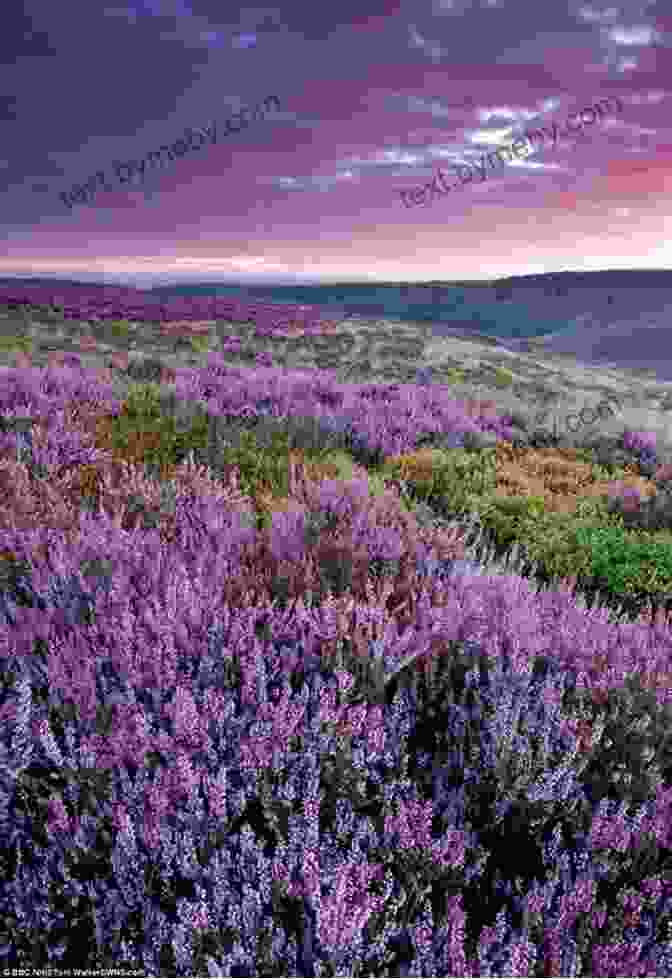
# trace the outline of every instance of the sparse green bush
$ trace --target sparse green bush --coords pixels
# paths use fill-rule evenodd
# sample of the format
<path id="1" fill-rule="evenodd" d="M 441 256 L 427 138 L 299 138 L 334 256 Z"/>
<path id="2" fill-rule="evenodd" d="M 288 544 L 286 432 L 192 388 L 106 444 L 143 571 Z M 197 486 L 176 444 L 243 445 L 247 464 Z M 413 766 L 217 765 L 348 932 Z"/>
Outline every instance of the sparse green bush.
<path id="1" fill-rule="evenodd" d="M 496 367 L 494 373 L 494 378 L 495 384 L 499 387 L 509 387 L 513 384 L 514 378 L 513 374 L 505 368 Z"/>
<path id="2" fill-rule="evenodd" d="M 125 400 L 122 404 L 122 412 L 129 416 L 138 415 L 157 417 L 162 414 L 161 405 L 161 388 L 159 384 L 154 382 L 136 382 L 131 384 Z"/>
<path id="3" fill-rule="evenodd" d="M 0 352 L 20 352 L 29 353 L 32 351 L 33 343 L 31 338 L 19 335 L 5 336 L 0 336 Z"/>
<path id="4" fill-rule="evenodd" d="M 412 496 L 433 506 L 442 514 L 449 515 L 472 512 L 475 499 L 493 491 L 496 485 L 496 451 L 493 447 L 474 452 L 459 448 L 448 450 L 434 449 L 429 456 L 427 451 L 402 455 L 389 460 L 383 466 L 381 471 L 395 478 L 402 479 Z"/>
<path id="5" fill-rule="evenodd" d="M 511 543 L 518 538 L 524 536 L 524 529 L 528 522 L 537 520 L 545 511 L 544 499 L 539 496 L 527 496 L 523 498 L 509 498 L 498 496 L 491 496 L 479 505 L 479 514 L 484 524 L 496 533 L 498 542 L 502 544 Z"/>
<path id="6" fill-rule="evenodd" d="M 580 520 L 575 514 L 551 512 L 535 513 L 532 519 L 524 508 L 516 512 L 514 505 L 510 514 L 506 514 L 506 507 L 494 508 L 491 501 L 487 501 L 479 508 L 479 515 L 485 527 L 494 532 L 499 545 L 512 544 L 514 539 L 523 545 L 530 561 L 537 563 L 546 576 L 563 578 L 589 571 L 590 562 L 587 549 L 581 546 L 576 538 L 576 529 L 581 526 L 594 524 L 592 515 Z M 513 526 L 515 530 L 513 538 L 510 531 Z"/>
<path id="7" fill-rule="evenodd" d="M 119 338 L 123 338 L 127 336 L 130 330 L 130 322 L 126 319 L 108 320 L 108 325 L 113 334 Z"/>
<path id="8" fill-rule="evenodd" d="M 445 373 L 446 380 L 450 384 L 459 384 L 464 382 L 465 378 L 464 372 L 460 369 L 456 368 L 449 368 Z"/>
<path id="9" fill-rule="evenodd" d="M 240 492 L 256 500 L 261 494 L 284 498 L 289 495 L 289 471 L 290 453 L 298 453 L 308 462 L 327 462 L 333 465 L 344 480 L 352 478 L 352 459 L 346 451 L 330 448 L 338 443 L 338 438 L 310 423 L 309 419 L 296 418 L 289 422 L 267 415 L 251 420 L 229 419 L 221 415 L 210 415 L 200 402 L 182 403 L 172 392 L 166 393 L 155 383 L 133 384 L 118 416 L 111 416 L 110 432 L 112 445 L 117 455 L 136 462 L 138 444 L 142 444 L 142 460 L 150 475 L 157 476 L 163 467 L 176 466 L 188 458 L 194 464 L 208 467 L 213 478 L 227 478 L 234 469 L 238 471 Z M 379 493 L 385 488 L 385 479 L 372 472 L 370 482 L 372 492 Z M 268 524 L 267 515 L 260 514 L 261 526 Z"/>
<path id="10" fill-rule="evenodd" d="M 204 353 L 210 349 L 210 340 L 206 337 L 191 337 L 189 341 L 192 348 L 195 353 Z"/>

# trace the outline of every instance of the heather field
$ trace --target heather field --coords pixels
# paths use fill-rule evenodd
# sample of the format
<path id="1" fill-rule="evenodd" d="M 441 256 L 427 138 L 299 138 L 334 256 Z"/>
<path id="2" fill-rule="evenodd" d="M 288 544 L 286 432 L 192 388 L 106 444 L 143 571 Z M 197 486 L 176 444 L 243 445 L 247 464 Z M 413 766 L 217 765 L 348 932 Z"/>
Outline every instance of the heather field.
<path id="1" fill-rule="evenodd" d="M 0 375 L 0 960 L 6 969 L 114 969 L 155 976 L 672 976 L 672 472 L 650 433 L 632 431 L 587 442 L 534 432 L 524 412 L 497 416 L 491 403 L 459 400 L 421 369 L 412 383 L 340 383 L 331 370 L 279 370 L 266 355 L 244 367 L 219 350 L 202 366 L 167 367 L 151 355 L 95 364 L 68 354 L 36 367 L 25 352 Z M 327 334 L 332 327 L 312 312 L 245 311 L 237 302 L 150 310 L 129 293 L 88 300 L 4 291 L 4 308 L 58 306 L 60 316 L 117 324 L 155 317 L 166 325 L 239 318 L 270 340 L 288 329 Z"/>

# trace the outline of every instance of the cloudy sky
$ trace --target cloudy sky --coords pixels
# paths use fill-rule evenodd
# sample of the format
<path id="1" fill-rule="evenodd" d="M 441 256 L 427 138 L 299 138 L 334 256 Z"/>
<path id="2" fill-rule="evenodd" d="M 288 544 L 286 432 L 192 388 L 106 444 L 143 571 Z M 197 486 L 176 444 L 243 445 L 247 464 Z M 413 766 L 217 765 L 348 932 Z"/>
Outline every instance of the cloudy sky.
<path id="1" fill-rule="evenodd" d="M 0 51 L 0 276 L 39 275 L 143 285 L 201 280 L 253 282 L 408 281 L 479 279 L 571 269 L 672 268 L 672 247 L 665 242 L 672 209 L 672 18 L 667 1 L 610 3 L 525 0 L 340 0 L 336 4 L 289 0 L 275 7 L 240 6 L 231 0 L 3 0 Z M 445 191 L 424 198 L 406 194 L 432 182 L 441 167 Z M 541 127 L 547 135 L 521 148 L 525 131 Z M 80 204 L 72 199 L 88 180 L 99 183 Z M 520 148 L 504 163 L 492 153 L 515 143 Z M 264 105 L 253 120 L 235 113 Z M 612 108 L 581 114 L 605 99 Z M 551 126 L 564 133 L 554 144 Z"/>

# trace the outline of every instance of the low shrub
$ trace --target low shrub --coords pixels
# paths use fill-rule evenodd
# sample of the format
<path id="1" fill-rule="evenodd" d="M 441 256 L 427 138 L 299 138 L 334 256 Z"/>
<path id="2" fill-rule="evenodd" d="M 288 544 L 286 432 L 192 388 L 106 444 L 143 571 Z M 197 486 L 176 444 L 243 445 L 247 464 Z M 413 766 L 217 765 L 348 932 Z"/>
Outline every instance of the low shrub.
<path id="1" fill-rule="evenodd" d="M 98 418 L 96 428 L 96 447 L 110 450 L 115 460 L 144 464 L 148 474 L 165 480 L 171 478 L 177 465 L 188 458 L 195 465 L 208 466 L 214 478 L 225 479 L 237 469 L 241 491 L 258 501 L 261 495 L 287 497 L 290 455 L 294 454 L 309 461 L 325 462 L 342 440 L 306 419 L 296 418 L 289 422 L 267 415 L 249 421 L 208 414 L 203 404 L 196 402 L 179 403 L 173 392 L 165 394 L 156 383 L 133 384 L 117 416 L 106 415 Z"/>
<path id="2" fill-rule="evenodd" d="M 581 455 L 574 449 L 518 447 L 504 441 L 496 445 L 497 465 L 497 493 L 502 496 L 516 497 L 534 495 L 541 495 L 549 511 L 573 512 L 581 499 L 592 497 L 598 499 L 607 498 L 614 476 L 617 471 L 626 485 L 635 487 L 643 494 L 649 495 L 655 493 L 655 487 L 648 481 L 637 475 L 635 466 L 625 469 L 607 471 L 594 463 L 579 460 Z"/>
<path id="3" fill-rule="evenodd" d="M 513 384 L 514 378 L 513 374 L 508 369 L 497 367 L 494 371 L 494 382 L 497 387 L 507 388 Z"/>
<path id="4" fill-rule="evenodd" d="M 416 661 L 388 685 L 387 704 L 402 693 L 412 704 L 417 720 L 408 737 L 408 773 L 424 799 L 432 802 L 437 838 L 454 826 L 467 826 L 490 856 L 477 867 L 483 871 L 462 889 L 462 905 L 466 913 L 465 953 L 477 961 L 480 929 L 494 925 L 505 910 L 513 929 L 523 925 L 519 899 L 537 882 L 547 879 L 551 841 L 564 846 L 570 859 L 584 859 L 593 865 L 597 887 L 596 903 L 609 900 L 609 907 L 615 907 L 617 890 L 631 884 L 661 857 L 661 848 L 650 834 L 644 845 L 647 855 L 639 860 L 631 854 L 605 864 L 592 857 L 585 841 L 603 800 L 640 804 L 651 799 L 672 764 L 669 724 L 672 712 L 661 709 L 649 692 L 615 693 L 607 706 L 586 705 L 586 694 L 576 690 L 576 673 L 562 669 L 546 657 L 537 657 L 528 676 L 513 671 L 508 654 L 490 660 L 477 642 L 450 643 L 444 654 Z M 588 969 L 596 932 L 588 928 L 582 933 L 577 950 Z M 431 891 L 432 908 L 444 914 L 449 890 L 437 880 Z M 545 937 L 533 924 L 531 935 L 541 949 Z"/>
<path id="5" fill-rule="evenodd" d="M 630 532 L 615 527 L 603 528 L 584 528 L 577 529 L 576 538 L 580 545 L 589 549 L 592 573 L 604 578 L 614 592 L 645 591 L 669 591 L 672 587 L 672 541 L 656 539 L 650 533 L 644 538 L 641 533 L 635 539 Z"/>
<path id="6" fill-rule="evenodd" d="M 530 561 L 537 565 L 549 579 L 566 577 L 588 571 L 589 559 L 586 550 L 579 545 L 575 532 L 577 527 L 594 524 L 592 515 L 579 519 L 576 514 L 536 510 L 532 518 L 524 506 L 517 510 L 514 500 L 511 505 L 497 506 L 497 501 L 491 497 L 479 506 L 479 516 L 486 528 L 494 534 L 499 551 L 510 546 L 512 538 L 508 528 L 516 526 L 520 536 L 516 538 L 516 543 L 520 542 Z"/>
<path id="7" fill-rule="evenodd" d="M 32 352 L 33 342 L 30 337 L 17 335 L 11 336 L 0 336 L 0 351 L 5 352 L 16 352 L 20 351 L 28 354 Z"/>
<path id="8" fill-rule="evenodd" d="M 455 368 L 450 368 L 443 374 L 448 384 L 460 384 L 464 382 L 465 378 L 465 374 L 461 369 Z"/>
<path id="9" fill-rule="evenodd" d="M 280 419 L 265 418 L 257 427 L 276 425 L 278 431 L 282 432 L 286 438 L 289 448 L 305 453 L 309 457 L 318 459 L 335 450 L 343 450 L 347 448 L 348 440 L 346 432 L 348 426 L 344 424 L 340 431 L 337 425 L 330 427 L 329 423 L 323 424 L 319 418 L 301 415 L 291 416 Z"/>
<path id="10" fill-rule="evenodd" d="M 130 331 L 130 322 L 126 319 L 109 320 L 105 325 L 105 328 L 110 330 L 115 337 L 122 338 L 126 338 Z"/>
<path id="11" fill-rule="evenodd" d="M 109 772 L 82 767 L 80 751 L 77 710 L 71 701 L 54 706 L 43 645 L 0 672 L 3 702 L 18 701 L 7 747 L 3 781 L 3 817 L 11 842 L 0 856 L 0 953 L 15 967 L 113 968 L 118 962 L 167 974 L 277 974 L 450 975 L 459 924 L 451 902 L 462 898 L 467 968 L 482 975 L 669 974 L 670 903 L 646 898 L 633 926 L 629 898 L 669 865 L 662 822 L 623 846 L 589 834 L 637 831 L 648 816 L 626 810 L 649 803 L 672 776 L 672 707 L 630 676 L 624 688 L 589 694 L 553 656 L 534 656 L 529 674 L 513 668 L 513 645 L 502 632 L 497 657 L 463 637 L 470 620 L 463 617 L 459 639 L 446 640 L 429 610 L 453 574 L 477 572 L 456 535 L 439 547 L 438 512 L 473 513 L 504 545 L 522 539 L 550 575 L 601 578 L 614 587 L 669 589 L 672 582 L 672 543 L 626 528 L 627 496 L 621 513 L 601 494 L 581 495 L 612 475 L 637 483 L 629 463 L 594 462 L 591 455 L 453 448 L 405 453 L 362 475 L 350 450 L 352 428 L 273 418 L 269 402 L 252 421 L 210 415 L 197 400 L 171 414 L 170 399 L 151 384 L 134 387 L 118 415 L 97 418 L 99 443 L 119 459 L 143 463 L 166 480 L 186 456 L 236 472 L 263 517 L 259 541 L 217 592 L 227 613 L 209 625 L 201 656 L 180 656 L 180 697 L 166 714 L 155 684 L 138 684 L 132 697 L 146 709 L 147 730 L 198 734 L 193 711 L 211 707 L 207 749 L 178 768 L 178 791 L 197 763 L 226 769 L 228 784 L 217 791 L 203 777 L 184 806 L 171 804 L 155 857 L 143 844 L 142 781 L 160 783 L 174 760 L 147 753 L 147 771 L 115 764 Z M 0 625 L 15 624 L 18 606 L 60 610 L 64 629 L 92 625 L 93 592 L 110 584 L 111 562 L 93 559 L 80 567 L 91 588 L 70 573 L 56 576 L 36 594 L 29 564 L 0 552 Z M 319 831 L 323 937 L 332 911 L 349 924 L 383 892 L 385 902 L 369 915 L 360 949 L 357 928 L 327 962 L 312 897 L 297 897 L 311 830 Z M 95 734 L 109 739 L 130 701 L 122 679 L 97 662 L 96 688 L 114 696 L 96 712 Z M 188 927 L 174 917 L 215 907 L 214 894 L 238 917 L 234 927 Z M 591 957 L 597 946 L 631 940 L 643 953 L 636 965 L 608 968 Z M 374 748 L 374 718 L 363 712 L 362 727 L 349 734 L 339 706 L 380 703 L 383 730 Z M 329 606 L 323 629 L 284 614 L 297 599 Z M 575 899 L 579 876 L 595 887 L 591 905 L 565 925 L 563 906 Z M 515 972 L 511 963 L 524 927 L 537 947 L 530 972 Z M 24 764 L 18 732 L 48 719 L 54 738 L 35 738 Z M 347 889 L 346 874 L 371 861 L 385 879 Z M 259 604 L 278 598 L 274 611 L 254 622 L 240 614 L 240 594 Z M 242 686 L 244 654 L 255 634 L 260 646 L 254 681 Z M 553 925 L 572 934 L 561 946 L 569 961 L 550 966 Z M 185 646 L 206 626 L 184 616 L 174 639 Z M 129 582 L 146 596 L 156 584 L 144 563 Z M 382 659 L 406 642 L 407 655 L 386 678 Z M 129 500 L 150 527 L 159 516 L 141 500 Z M 435 545 L 439 556 L 413 562 L 419 542 Z M 659 472 L 657 500 L 666 497 L 670 473 Z M 95 483 L 96 466 L 79 466 L 83 483 Z M 339 697 L 338 721 L 327 721 L 331 694 Z M 199 501 L 190 497 L 184 505 L 195 526 Z M 281 649 L 296 657 L 294 670 L 274 654 Z M 539 913 L 521 909 L 526 895 L 538 900 Z M 272 881 L 270 854 L 286 865 Z M 655 969 L 645 957 L 656 942 L 660 953 Z M 572 500 L 571 513 L 554 508 L 559 500 Z M 372 497 L 353 483 L 364 475 Z M 453 629 L 453 598 L 444 621 Z M 248 765 L 238 767 L 244 739 Z M 128 829 L 117 817 L 127 807 Z M 421 624 L 414 639 L 403 630 Z M 16 486 L 16 465 L 6 479 Z M 215 807 L 226 798 L 227 816 Z"/>
<path id="12" fill-rule="evenodd" d="M 657 692 L 643 685 L 638 674 L 627 674 L 623 686 L 609 688 L 605 695 L 591 697 L 585 690 L 571 697 L 571 713 L 583 732 L 582 751 L 585 764 L 580 780 L 589 790 L 590 796 L 597 804 L 605 798 L 615 803 L 643 804 L 654 797 L 659 786 L 670 783 L 672 775 L 672 702 L 662 703 Z"/>
<path id="13" fill-rule="evenodd" d="M 603 435 L 587 438 L 582 442 L 584 449 L 592 451 L 593 460 L 596 464 L 608 467 L 623 467 L 634 466 L 645 475 L 650 475 L 641 469 L 640 464 L 645 465 L 642 461 L 642 453 L 634 446 L 626 447 L 624 440 L 626 432 L 617 436 L 609 436 Z"/>
<path id="14" fill-rule="evenodd" d="M 143 383 L 148 382 L 153 382 L 157 383 L 161 381 L 166 366 L 158 358 L 146 357 L 139 357 L 130 359 L 124 373 L 134 381 Z"/>
<path id="15" fill-rule="evenodd" d="M 544 499 L 540 496 L 527 496 L 523 498 L 496 497 L 490 497 L 479 504 L 479 513 L 484 524 L 494 531 L 500 544 L 507 545 L 518 539 L 524 540 L 526 536 L 525 530 L 530 522 L 534 523 L 545 511 Z"/>
<path id="16" fill-rule="evenodd" d="M 466 449 L 456 448 L 451 450 L 423 449 L 388 459 L 381 470 L 385 473 L 403 480 L 414 497 L 434 507 L 443 515 L 449 515 L 472 512 L 475 498 L 486 494 L 496 487 L 496 452 L 494 448 L 473 452 Z"/>
<path id="17" fill-rule="evenodd" d="M 663 531 L 672 533 L 672 481 L 668 478 L 671 467 L 659 467 L 654 476 L 657 493 L 654 497 L 644 498 L 635 490 L 615 484 L 609 499 L 608 508 L 610 514 L 618 515 L 621 519 L 623 526 L 629 530 L 637 530 L 649 532 Z"/>

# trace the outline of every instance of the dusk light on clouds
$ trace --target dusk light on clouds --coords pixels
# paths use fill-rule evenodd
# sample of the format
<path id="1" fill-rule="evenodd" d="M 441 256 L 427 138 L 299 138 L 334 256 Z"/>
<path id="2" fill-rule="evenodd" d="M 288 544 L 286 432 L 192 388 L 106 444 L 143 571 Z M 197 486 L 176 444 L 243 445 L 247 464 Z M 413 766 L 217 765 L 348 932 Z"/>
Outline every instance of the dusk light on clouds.
<path id="1" fill-rule="evenodd" d="M 414 281 L 487 278 L 575 269 L 671 267 L 671 256 L 664 234 L 670 220 L 672 177 L 670 126 L 672 18 L 661 3 L 537 3 L 532 0 L 412 0 L 342 0 L 336 5 L 289 2 L 273 8 L 201 0 L 145 0 L 135 3 L 65 0 L 57 4 L 36 1 L 3 9 L 0 180 L 3 246 L 0 275 L 58 276 L 144 286 L 193 280 L 245 282 Z M 472 166 L 527 130 L 552 125 L 606 98 L 617 98 L 623 107 L 553 145 L 550 141 L 427 206 L 405 208 L 399 192 L 428 184 L 439 167 Z M 114 165 L 137 161 L 193 131 L 215 124 L 219 137 L 123 184 L 114 178 L 88 202 L 68 209 L 58 197 L 102 171 L 112 178 Z M 225 133 L 225 120 L 274 96 L 281 105 L 235 132 Z"/>

